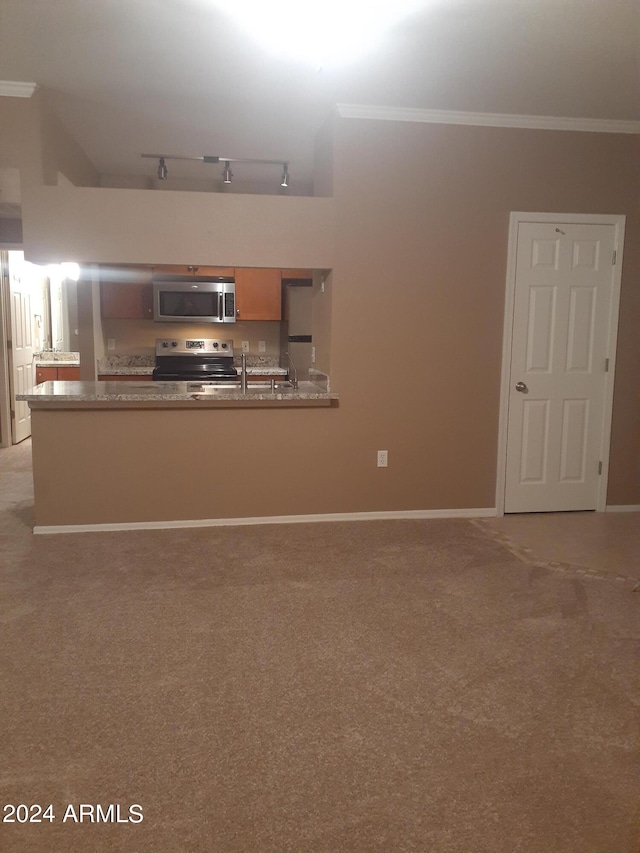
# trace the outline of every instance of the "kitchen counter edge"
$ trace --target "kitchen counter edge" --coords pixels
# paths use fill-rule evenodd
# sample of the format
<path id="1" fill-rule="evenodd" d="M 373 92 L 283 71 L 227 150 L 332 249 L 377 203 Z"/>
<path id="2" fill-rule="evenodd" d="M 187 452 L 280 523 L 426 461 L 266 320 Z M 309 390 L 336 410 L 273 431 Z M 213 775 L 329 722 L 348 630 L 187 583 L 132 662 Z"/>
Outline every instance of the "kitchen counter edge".
<path id="1" fill-rule="evenodd" d="M 193 408 L 230 407 L 266 407 L 331 405 L 337 403 L 338 395 L 315 383 L 302 381 L 298 389 L 283 388 L 272 391 L 267 388 L 248 388 L 246 392 L 236 387 L 215 389 L 212 393 L 202 393 L 187 387 L 190 383 L 183 382 L 123 383 L 116 381 L 47 381 L 33 388 L 28 392 L 16 396 L 16 400 L 27 401 L 31 409 L 109 408 L 113 409 L 140 407 L 166 408 L 185 407 Z"/>

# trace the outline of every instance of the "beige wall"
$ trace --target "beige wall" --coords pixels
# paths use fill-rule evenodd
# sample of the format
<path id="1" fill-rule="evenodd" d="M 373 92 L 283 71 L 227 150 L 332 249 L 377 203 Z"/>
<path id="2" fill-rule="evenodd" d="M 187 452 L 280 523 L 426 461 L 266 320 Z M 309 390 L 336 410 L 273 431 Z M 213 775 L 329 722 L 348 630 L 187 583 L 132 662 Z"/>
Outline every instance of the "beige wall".
<path id="1" fill-rule="evenodd" d="M 0 126 L 3 130 L 0 134 L 0 166 L 19 168 L 22 187 L 42 184 L 44 180 L 40 103 L 36 97 L 27 98 L 0 97 Z"/>
<path id="2" fill-rule="evenodd" d="M 98 185 L 99 175 L 82 150 L 54 115 L 48 110 L 45 92 L 38 90 L 31 98 L 0 97 L 0 166 L 18 167 L 20 171 L 22 189 L 45 184 L 56 185 L 59 173 L 74 185 L 83 186 Z"/>
<path id="3" fill-rule="evenodd" d="M 503 317 L 509 213 L 515 211 L 627 214 L 608 504 L 640 504 L 640 261 L 638 139 L 631 136 L 341 120 L 336 123 L 334 174 L 337 246 L 333 277 L 332 384 L 340 393 L 345 440 L 353 440 L 353 478 L 371 464 L 376 447 L 389 449 L 388 487 L 380 476 L 374 499 L 382 505 L 407 504 L 416 507 L 494 506 Z M 387 361 L 373 356 L 380 341 L 393 341 L 395 357 Z"/>
<path id="4" fill-rule="evenodd" d="M 58 184 L 58 173 L 62 174 L 67 181 L 76 186 L 97 186 L 99 182 L 99 174 L 82 149 L 68 133 L 57 117 L 47 108 L 46 103 L 42 105 L 41 116 L 41 130 L 43 142 L 43 160 L 44 180 L 45 184 L 54 185 Z"/>
<path id="5" fill-rule="evenodd" d="M 320 198 L 196 193 L 126 189 L 76 188 L 42 186 L 25 189 L 23 200 L 23 224 L 25 255 L 34 262 L 54 262 L 74 260 L 80 263 L 101 262 L 160 264 L 164 263 L 283 268 L 331 268 L 333 261 L 333 221 L 332 198 Z"/>
<path id="6" fill-rule="evenodd" d="M 328 203 L 336 238 L 332 264 L 262 255 L 255 265 L 333 267 L 323 293 L 314 287 L 314 329 L 330 330 L 331 387 L 341 395 L 338 408 L 315 410 L 88 413 L 36 413 L 37 441 L 49 424 L 51 437 L 41 439 L 41 452 L 50 451 L 36 482 L 37 494 L 49 496 L 40 508 L 39 524 L 167 519 L 162 490 L 173 486 L 186 496 L 180 518 L 493 507 L 495 503 L 497 437 L 508 226 L 511 210 L 627 215 L 608 504 L 640 504 L 640 287 L 639 181 L 636 137 L 613 135 L 340 120 L 334 126 L 333 199 L 295 199 Z M 236 256 L 185 253 L 164 229 L 150 228 L 141 258 L 112 221 L 104 245 L 122 247 L 124 261 L 236 263 Z M 209 454 L 194 459 L 182 448 L 170 468 L 161 466 L 157 449 L 183 435 L 205 436 L 234 449 L 220 464 Z M 73 518 L 61 519 L 61 508 L 78 486 L 70 480 L 65 493 L 65 457 L 75 454 L 76 469 L 95 472 L 95 495 L 66 507 Z M 53 228 L 57 253 L 74 234 Z M 248 226 L 232 244 L 239 253 L 255 230 Z M 389 450 L 389 469 L 376 469 L 376 450 Z M 135 472 L 133 489 L 121 489 L 122 471 Z M 179 203 L 188 220 L 200 202 L 183 200 Z M 143 217 L 152 202 L 141 199 L 135 211 Z M 114 211 L 105 196 L 106 225 Z M 322 364 L 330 351 L 320 347 Z M 214 486 L 226 489 L 223 499 Z"/>
<path id="7" fill-rule="evenodd" d="M 0 246 L 15 248 L 22 246 L 22 223 L 20 219 L 8 218 L 0 218 Z"/>

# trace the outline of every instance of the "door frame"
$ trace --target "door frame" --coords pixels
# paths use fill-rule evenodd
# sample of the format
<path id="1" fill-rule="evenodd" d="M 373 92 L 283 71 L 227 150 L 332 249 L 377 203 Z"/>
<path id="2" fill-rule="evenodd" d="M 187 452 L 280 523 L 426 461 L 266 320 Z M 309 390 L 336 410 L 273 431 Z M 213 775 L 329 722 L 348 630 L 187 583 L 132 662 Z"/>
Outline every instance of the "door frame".
<path id="1" fill-rule="evenodd" d="M 513 334 L 516 276 L 516 261 L 519 224 L 530 223 L 541 223 L 613 225 L 615 229 L 615 240 L 616 262 L 613 268 L 613 284 L 607 341 L 609 368 L 604 377 L 603 425 L 601 450 L 602 474 L 599 478 L 596 511 L 603 513 L 606 509 L 615 368 L 624 239 L 626 217 L 621 215 L 574 214 L 534 212 L 510 212 L 505 299 L 500 397 L 496 491 L 496 515 L 503 516 L 505 503 L 507 438 L 510 390 L 511 356 Z"/>
<path id="2" fill-rule="evenodd" d="M 2 244 L 0 244 L 0 447 L 4 448 L 12 446 L 11 411 L 10 400 L 8 342 L 10 335 L 11 318 L 10 313 L 8 255 Z"/>

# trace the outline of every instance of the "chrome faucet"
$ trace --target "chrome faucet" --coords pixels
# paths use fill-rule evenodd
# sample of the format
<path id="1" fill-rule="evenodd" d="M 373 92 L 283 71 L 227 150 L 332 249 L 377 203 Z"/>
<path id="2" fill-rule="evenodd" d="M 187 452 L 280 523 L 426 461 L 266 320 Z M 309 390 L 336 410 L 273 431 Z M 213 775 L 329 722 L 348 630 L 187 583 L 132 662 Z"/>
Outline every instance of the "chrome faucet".
<path id="1" fill-rule="evenodd" d="M 246 358 L 246 354 L 243 352 L 241 356 L 241 389 L 242 393 L 246 393 L 247 389 L 247 379 Z"/>
<path id="2" fill-rule="evenodd" d="M 286 353 L 285 353 L 288 359 L 290 367 L 289 376 L 293 389 L 296 390 L 298 389 L 298 378 L 297 369 L 292 359 L 289 351 L 287 349 Z"/>

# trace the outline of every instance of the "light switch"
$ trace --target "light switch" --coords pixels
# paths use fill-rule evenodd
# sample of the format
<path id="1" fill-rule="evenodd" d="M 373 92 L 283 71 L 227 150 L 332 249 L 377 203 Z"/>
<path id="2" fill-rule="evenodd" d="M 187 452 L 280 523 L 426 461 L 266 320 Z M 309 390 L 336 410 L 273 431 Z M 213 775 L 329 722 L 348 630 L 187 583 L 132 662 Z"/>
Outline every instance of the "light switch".
<path id="1" fill-rule="evenodd" d="M 259 341 L 258 344 L 258 349 L 259 353 L 265 353 L 266 351 L 266 342 L 264 341 Z"/>

